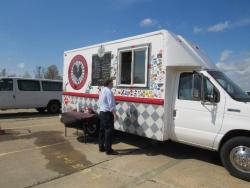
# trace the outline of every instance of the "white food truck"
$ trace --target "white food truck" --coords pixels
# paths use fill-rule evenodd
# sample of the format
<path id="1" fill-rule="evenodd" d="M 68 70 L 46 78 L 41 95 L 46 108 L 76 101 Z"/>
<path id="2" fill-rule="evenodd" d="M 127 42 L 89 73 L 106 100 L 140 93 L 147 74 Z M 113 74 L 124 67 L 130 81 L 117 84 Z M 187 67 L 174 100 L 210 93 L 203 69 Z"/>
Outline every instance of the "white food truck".
<path id="1" fill-rule="evenodd" d="M 164 30 L 145 34 L 72 50 L 64 52 L 63 103 L 63 111 L 67 111 L 69 107 L 82 108 L 89 107 L 98 112 L 98 95 L 105 79 L 112 77 L 114 86 L 113 92 L 118 103 L 117 108 L 118 119 L 115 123 L 115 129 L 160 141 L 171 140 L 203 148 L 219 151 L 223 165 L 232 175 L 250 181 L 250 97 L 243 91 L 224 74 L 217 69 L 200 48 L 180 36 Z"/>
<path id="2" fill-rule="evenodd" d="M 38 112 L 42 112 L 47 109 L 49 113 L 58 113 L 61 107 L 62 91 L 62 81 L 57 80 L 35 79 L 31 79 L 12 77 L 7 77 L 3 78 L 0 78 L 0 110 L 15 109 L 21 109 L 36 108 Z"/>

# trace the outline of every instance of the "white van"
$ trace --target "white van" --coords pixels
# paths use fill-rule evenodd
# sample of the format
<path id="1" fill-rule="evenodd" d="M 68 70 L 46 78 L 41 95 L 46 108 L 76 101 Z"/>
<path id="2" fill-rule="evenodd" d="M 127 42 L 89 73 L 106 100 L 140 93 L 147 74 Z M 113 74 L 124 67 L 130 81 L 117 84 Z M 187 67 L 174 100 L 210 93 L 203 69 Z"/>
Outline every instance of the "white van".
<path id="1" fill-rule="evenodd" d="M 64 52 L 63 95 L 63 111 L 67 111 L 67 106 L 78 105 L 82 107 L 91 107 L 98 112 L 98 96 L 105 79 L 114 77 L 114 85 L 113 92 L 118 103 L 117 112 L 119 117 L 115 124 L 115 129 L 160 141 L 171 140 L 207 149 L 219 151 L 223 164 L 232 175 L 250 181 L 250 97 L 235 84 L 212 63 L 200 48 L 180 36 L 164 30 L 154 32 L 77 49 Z"/>
<path id="2" fill-rule="evenodd" d="M 39 112 L 43 112 L 47 109 L 49 113 L 58 113 L 61 107 L 62 83 L 62 81 L 46 80 L 34 79 L 14 78 L 9 77 L 5 78 L 0 78 L 0 109 L 4 110 L 9 109 L 18 109 L 36 108 Z"/>

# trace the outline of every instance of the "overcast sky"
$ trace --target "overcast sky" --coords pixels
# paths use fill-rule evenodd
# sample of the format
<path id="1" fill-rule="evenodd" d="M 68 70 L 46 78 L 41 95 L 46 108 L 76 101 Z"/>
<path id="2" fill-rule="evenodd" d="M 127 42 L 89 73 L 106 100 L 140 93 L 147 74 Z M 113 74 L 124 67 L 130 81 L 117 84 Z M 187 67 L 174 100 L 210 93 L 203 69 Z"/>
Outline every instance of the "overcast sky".
<path id="1" fill-rule="evenodd" d="M 61 73 L 63 65 L 63 53 L 64 51 L 89 45 L 140 34 L 161 29 L 166 29 L 181 35 L 195 43 L 205 51 L 215 64 L 226 73 L 246 90 L 250 90 L 250 0 L 244 0 L 147 0 L 104 0 L 100 1 L 94 0 L 89 1 L 75 0 L 0 0 L 0 69 L 6 68 L 8 73 L 13 73 L 22 74 L 26 71 L 33 73 L 36 66 L 47 66 L 53 64 L 57 65 Z"/>

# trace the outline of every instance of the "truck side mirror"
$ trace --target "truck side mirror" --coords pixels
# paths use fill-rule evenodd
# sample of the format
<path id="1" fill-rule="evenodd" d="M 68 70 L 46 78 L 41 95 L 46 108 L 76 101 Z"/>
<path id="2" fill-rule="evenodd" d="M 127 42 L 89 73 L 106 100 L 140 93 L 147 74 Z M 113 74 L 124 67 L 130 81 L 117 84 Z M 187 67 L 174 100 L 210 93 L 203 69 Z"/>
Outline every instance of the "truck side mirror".
<path id="1" fill-rule="evenodd" d="M 212 94 L 206 94 L 205 98 L 206 100 L 207 101 L 213 103 L 217 102 L 216 101 L 216 94 L 214 93 Z"/>
<path id="2" fill-rule="evenodd" d="M 219 91 L 218 93 L 217 89 L 214 88 L 213 92 L 211 93 L 213 94 L 207 94 L 207 101 L 211 102 L 212 103 L 220 102 L 219 101 Z"/>
<path id="3" fill-rule="evenodd" d="M 200 99 L 200 91 L 198 89 L 194 88 L 193 89 L 192 95 L 194 99 Z"/>

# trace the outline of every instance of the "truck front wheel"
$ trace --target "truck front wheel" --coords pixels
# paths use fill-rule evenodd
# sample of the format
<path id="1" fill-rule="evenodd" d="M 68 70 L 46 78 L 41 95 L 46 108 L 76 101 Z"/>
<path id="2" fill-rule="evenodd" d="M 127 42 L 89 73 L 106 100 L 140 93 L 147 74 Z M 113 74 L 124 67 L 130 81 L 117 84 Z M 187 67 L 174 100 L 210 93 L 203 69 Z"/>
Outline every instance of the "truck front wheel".
<path id="1" fill-rule="evenodd" d="M 225 142 L 221 148 L 220 153 L 221 160 L 224 166 L 230 173 L 232 175 L 241 179 L 245 180 L 250 181 L 250 137 L 242 136 L 238 136 L 240 137 L 236 137 L 232 138 Z"/>

